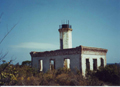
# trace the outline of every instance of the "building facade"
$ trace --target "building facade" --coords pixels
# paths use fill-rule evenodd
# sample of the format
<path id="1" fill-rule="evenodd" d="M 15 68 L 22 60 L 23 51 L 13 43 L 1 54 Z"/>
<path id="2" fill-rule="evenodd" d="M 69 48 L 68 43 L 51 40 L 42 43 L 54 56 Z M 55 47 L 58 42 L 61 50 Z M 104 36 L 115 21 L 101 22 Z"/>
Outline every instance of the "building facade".
<path id="1" fill-rule="evenodd" d="M 76 68 L 81 71 L 82 75 L 85 76 L 86 69 L 87 70 L 97 70 L 99 66 L 104 66 L 102 67 L 106 66 L 106 57 L 107 49 L 93 47 L 89 47 L 83 46 L 81 45 L 75 48 L 72 48 L 72 30 L 70 25 L 68 24 L 62 24 L 64 25 L 60 26 L 59 30 L 58 30 L 60 34 L 60 50 L 49 51 L 41 52 L 30 52 L 32 64 L 32 67 L 39 69 L 41 71 L 45 72 L 49 70 L 62 68 L 63 67 L 69 68 L 73 71 L 77 70 L 76 69 Z"/>

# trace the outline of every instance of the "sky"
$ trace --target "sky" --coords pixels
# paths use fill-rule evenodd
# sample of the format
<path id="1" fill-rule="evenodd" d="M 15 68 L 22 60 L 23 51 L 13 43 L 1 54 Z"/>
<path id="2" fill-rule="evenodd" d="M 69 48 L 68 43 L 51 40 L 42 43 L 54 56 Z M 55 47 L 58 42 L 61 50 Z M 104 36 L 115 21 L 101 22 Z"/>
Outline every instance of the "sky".
<path id="1" fill-rule="evenodd" d="M 72 33 L 72 47 L 76 47 L 81 45 L 86 46 L 102 48 L 108 49 L 107 56 L 106 55 L 107 61 L 107 63 L 120 63 L 120 11 L 120 0 L 0 0 L 0 42 L 2 39 L 9 30 L 16 24 L 17 24 L 4 40 L 0 45 L 0 52 L 2 52 L 2 54 L 8 53 L 4 60 L 8 61 L 12 59 L 13 60 L 15 60 L 11 63 L 15 64 L 19 62 L 20 65 L 22 61 L 31 60 L 31 57 L 29 53 L 32 51 L 38 51 L 40 52 L 53 50 L 60 49 L 59 35 L 58 28 L 59 30 L 59 25 L 64 24 L 66 20 L 69 20 L 69 24 L 71 25 L 73 30 Z"/>

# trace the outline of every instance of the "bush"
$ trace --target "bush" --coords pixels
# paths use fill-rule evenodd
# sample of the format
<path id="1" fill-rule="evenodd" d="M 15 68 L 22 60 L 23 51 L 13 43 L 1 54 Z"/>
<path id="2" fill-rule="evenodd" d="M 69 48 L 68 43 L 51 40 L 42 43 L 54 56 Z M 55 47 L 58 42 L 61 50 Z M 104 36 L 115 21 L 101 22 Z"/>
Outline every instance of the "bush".
<path id="1" fill-rule="evenodd" d="M 105 82 L 108 82 L 113 84 L 114 85 L 120 85 L 120 66 L 119 66 L 116 64 L 112 65 L 107 65 L 105 68 L 101 67 L 100 66 L 99 70 L 97 70 L 96 74 L 95 74 L 97 78 Z"/>
<path id="2" fill-rule="evenodd" d="M 67 74 L 71 73 L 71 70 L 64 67 L 65 68 L 59 68 L 56 73 L 56 75 L 62 74 L 63 73 Z"/>
<path id="3" fill-rule="evenodd" d="M 108 65 L 104 67 L 98 67 L 100 68 L 96 71 L 87 71 L 86 75 L 87 81 L 88 79 L 88 84 L 91 85 L 104 85 L 106 83 L 110 85 L 120 85 L 120 66 L 116 64 L 112 64 L 114 65 Z"/>
<path id="4" fill-rule="evenodd" d="M 87 77 L 83 77 L 80 71 L 76 69 L 77 74 L 70 71 L 72 70 L 65 68 L 61 68 L 57 70 L 49 70 L 45 73 L 41 72 L 39 72 L 35 69 L 29 66 L 23 65 L 25 66 L 15 65 L 10 65 L 6 67 L 6 64 L 2 64 L 0 67 L 1 71 L 2 70 L 0 78 L 0 85 L 24 85 L 28 86 L 32 85 L 36 86 L 38 85 L 57 86 L 61 85 L 62 86 L 94 86 L 100 86 L 105 84 L 106 82 L 107 84 L 111 83 L 113 83 L 109 85 L 120 85 L 120 66 L 116 65 L 111 65 L 104 67 L 106 68 L 101 67 L 96 71 L 87 71 L 86 76 Z M 3 69 L 5 66 L 6 68 L 4 70 Z"/>
<path id="5" fill-rule="evenodd" d="M 86 72 L 86 77 L 87 85 L 90 86 L 100 86 L 104 85 L 104 82 L 99 80 L 95 75 L 96 73 L 96 71 L 93 71 L 89 70 L 87 71 Z"/>
<path id="6" fill-rule="evenodd" d="M 0 81 L 0 85 L 15 85 L 16 84 L 18 80 L 17 81 L 18 73 L 18 72 L 16 68 L 12 65 L 8 65 L 2 72 L 1 70 Z M 3 67 L 3 65 L 0 66 Z M 2 69 L 2 68 L 1 67 L 1 69 Z"/>

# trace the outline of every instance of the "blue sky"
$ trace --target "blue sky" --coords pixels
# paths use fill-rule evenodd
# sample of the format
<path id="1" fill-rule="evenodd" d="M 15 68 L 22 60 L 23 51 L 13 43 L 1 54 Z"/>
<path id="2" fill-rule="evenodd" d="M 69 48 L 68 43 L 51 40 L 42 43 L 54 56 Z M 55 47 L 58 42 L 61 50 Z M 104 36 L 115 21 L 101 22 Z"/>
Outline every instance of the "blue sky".
<path id="1" fill-rule="evenodd" d="M 10 33 L 0 45 L 0 51 L 4 53 L 8 52 L 8 54 L 5 59 L 7 62 L 11 59 L 15 59 L 13 62 L 14 64 L 18 62 L 21 64 L 21 62 L 27 60 L 31 60 L 30 54 L 28 54 L 32 51 L 44 51 L 55 50 L 60 48 L 59 43 L 59 34 L 58 30 L 60 25 L 66 20 L 69 20 L 69 22 L 72 26 L 73 31 L 72 32 L 72 46 L 75 47 L 81 45 L 86 46 L 103 48 L 108 49 L 107 58 L 107 63 L 119 63 L 120 61 L 120 28 L 120 0 L 0 0 L 0 14 L 3 13 L 3 14 L 0 20 L 0 40 L 2 39 L 7 32 L 8 31 L 18 22 L 19 22 L 17 25 Z"/>

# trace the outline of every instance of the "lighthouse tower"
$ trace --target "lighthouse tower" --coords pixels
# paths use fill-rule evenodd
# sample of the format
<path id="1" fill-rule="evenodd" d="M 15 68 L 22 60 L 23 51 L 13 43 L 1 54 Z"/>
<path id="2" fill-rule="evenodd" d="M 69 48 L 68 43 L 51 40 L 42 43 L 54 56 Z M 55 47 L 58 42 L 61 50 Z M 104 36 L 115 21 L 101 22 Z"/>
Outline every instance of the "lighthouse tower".
<path id="1" fill-rule="evenodd" d="M 58 30 L 60 34 L 60 49 L 63 49 L 72 48 L 72 32 L 71 25 L 69 25 L 69 21 L 68 20 L 68 24 L 64 24 L 60 25 Z"/>

